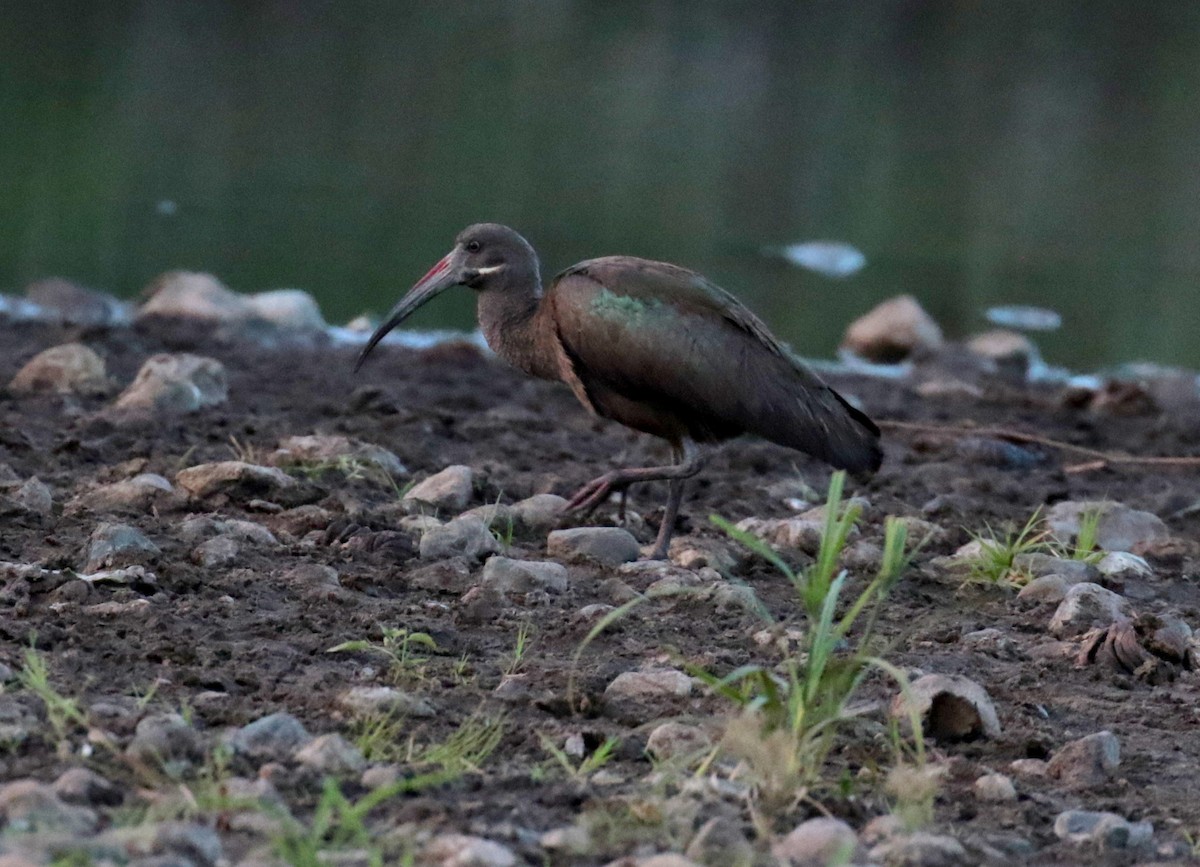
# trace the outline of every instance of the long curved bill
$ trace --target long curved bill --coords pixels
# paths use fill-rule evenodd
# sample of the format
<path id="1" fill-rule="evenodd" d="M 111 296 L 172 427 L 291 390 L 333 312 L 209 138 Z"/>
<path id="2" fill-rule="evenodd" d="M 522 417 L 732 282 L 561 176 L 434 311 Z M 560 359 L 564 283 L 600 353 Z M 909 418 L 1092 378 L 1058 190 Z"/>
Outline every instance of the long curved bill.
<path id="1" fill-rule="evenodd" d="M 419 281 L 408 291 L 389 313 L 387 319 L 375 330 L 357 358 L 354 368 L 355 373 L 359 370 L 368 355 L 384 336 L 400 324 L 421 306 L 446 289 L 461 282 L 462 276 L 460 272 L 458 251 L 455 250 L 443 258 Z"/>

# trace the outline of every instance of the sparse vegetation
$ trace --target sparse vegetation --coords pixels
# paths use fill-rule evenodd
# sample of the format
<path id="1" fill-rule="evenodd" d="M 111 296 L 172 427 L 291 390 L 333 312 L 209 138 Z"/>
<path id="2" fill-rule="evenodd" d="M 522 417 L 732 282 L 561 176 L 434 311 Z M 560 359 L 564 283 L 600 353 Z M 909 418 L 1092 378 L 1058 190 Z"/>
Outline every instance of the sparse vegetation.
<path id="1" fill-rule="evenodd" d="M 539 739 L 543 748 L 566 774 L 570 778 L 577 781 L 584 781 L 608 762 L 612 757 L 614 751 L 620 744 L 620 739 L 614 736 L 609 736 L 591 752 L 585 755 L 576 763 L 565 750 L 556 745 L 551 737 L 543 733 L 539 733 Z"/>
<path id="2" fill-rule="evenodd" d="M 31 643 L 24 651 L 24 663 L 18 674 L 18 683 L 42 701 L 48 721 L 53 732 L 55 745 L 62 750 L 74 728 L 86 726 L 86 716 L 75 699 L 64 695 L 57 691 L 51 683 L 49 668 L 43 655 Z"/>
<path id="3" fill-rule="evenodd" d="M 388 676 L 396 684 L 421 682 L 425 679 L 428 657 L 419 651 L 420 647 L 434 652 L 438 650 L 436 642 L 429 634 L 400 627 L 382 626 L 381 639 L 377 642 L 364 639 L 346 641 L 328 649 L 327 653 L 356 652 L 368 652 L 384 657 L 389 663 Z"/>

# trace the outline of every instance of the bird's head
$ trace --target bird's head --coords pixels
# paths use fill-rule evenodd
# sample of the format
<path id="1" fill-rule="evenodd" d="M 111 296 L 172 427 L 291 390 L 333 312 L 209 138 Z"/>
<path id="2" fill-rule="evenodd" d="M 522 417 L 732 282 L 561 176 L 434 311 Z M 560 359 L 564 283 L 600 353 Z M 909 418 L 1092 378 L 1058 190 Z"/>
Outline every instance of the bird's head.
<path id="1" fill-rule="evenodd" d="M 360 354 L 355 365 L 356 372 L 367 356 L 383 337 L 429 300 L 452 286 L 463 285 L 480 292 L 498 291 L 511 286 L 538 286 L 538 259 L 532 247 L 519 233 L 509 227 L 493 223 L 481 223 L 469 226 L 457 235 L 453 249 L 430 269 L 400 300 L 372 335 Z"/>

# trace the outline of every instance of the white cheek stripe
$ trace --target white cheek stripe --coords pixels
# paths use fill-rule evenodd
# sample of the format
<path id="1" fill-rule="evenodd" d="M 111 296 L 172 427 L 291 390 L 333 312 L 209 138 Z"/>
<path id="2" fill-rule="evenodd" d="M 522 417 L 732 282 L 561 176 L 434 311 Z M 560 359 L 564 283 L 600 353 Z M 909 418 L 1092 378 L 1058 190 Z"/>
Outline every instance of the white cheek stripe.
<path id="1" fill-rule="evenodd" d="M 496 273 L 502 270 L 505 266 L 502 264 L 494 266 L 484 267 L 476 269 L 477 273 L 481 275 L 488 275 Z"/>

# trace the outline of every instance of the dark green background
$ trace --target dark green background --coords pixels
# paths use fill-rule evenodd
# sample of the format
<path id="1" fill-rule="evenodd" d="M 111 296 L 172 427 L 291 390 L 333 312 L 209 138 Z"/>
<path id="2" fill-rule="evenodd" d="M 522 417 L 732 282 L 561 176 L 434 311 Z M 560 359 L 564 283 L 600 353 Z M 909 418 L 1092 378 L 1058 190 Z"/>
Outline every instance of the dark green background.
<path id="1" fill-rule="evenodd" d="M 331 322 L 385 307 L 447 249 L 458 228 L 483 218 L 509 222 L 534 241 L 548 271 L 607 252 L 637 254 L 695 266 L 744 298 L 805 355 L 829 355 L 848 320 L 890 294 L 912 292 L 956 335 L 979 329 L 989 304 L 1024 302 L 1049 306 L 1064 314 L 1063 330 L 1040 339 L 1048 359 L 1080 367 L 1141 358 L 1200 366 L 1200 3 L 650 3 L 514 2 L 401 4 L 281 0 L 277 2 L 0 3 L 0 291 L 15 292 L 31 279 L 57 273 L 128 297 L 170 267 L 209 270 L 240 291 L 296 286 L 314 292 Z M 850 282 L 833 282 L 759 255 L 760 246 L 817 238 L 848 240 L 868 254 L 869 267 Z M 471 297 L 464 291 L 446 296 L 414 320 L 415 326 L 471 326 Z M 158 213 L 163 199 L 178 204 L 173 216 Z"/>

